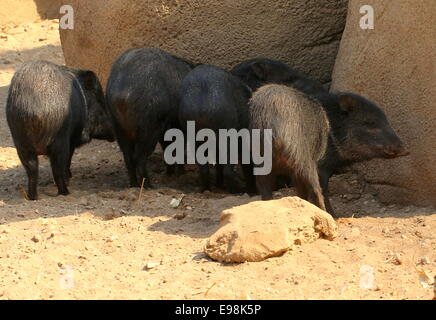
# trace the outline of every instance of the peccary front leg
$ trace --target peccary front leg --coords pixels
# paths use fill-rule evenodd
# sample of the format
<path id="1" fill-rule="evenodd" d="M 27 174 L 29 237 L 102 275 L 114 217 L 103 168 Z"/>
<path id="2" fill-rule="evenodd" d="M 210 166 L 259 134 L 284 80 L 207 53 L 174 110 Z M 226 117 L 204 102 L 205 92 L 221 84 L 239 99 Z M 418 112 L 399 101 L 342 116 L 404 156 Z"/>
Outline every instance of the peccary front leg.
<path id="1" fill-rule="evenodd" d="M 170 165 L 166 164 L 166 174 L 169 176 L 173 175 L 174 173 L 178 176 L 183 175 L 185 171 L 184 170 L 184 165 L 182 164 L 174 164 Z M 159 143 L 161 146 L 164 152 L 165 152 L 165 149 L 173 142 L 167 141 L 165 141 L 163 137 L 159 140 Z"/>
<path id="2" fill-rule="evenodd" d="M 262 175 L 256 176 L 256 183 L 257 189 L 259 192 L 261 196 L 262 200 L 272 200 L 273 198 L 273 192 L 276 182 L 276 175 L 275 175 L 271 173 L 268 175 Z"/>
<path id="3" fill-rule="evenodd" d="M 242 168 L 245 181 L 246 185 L 246 190 L 249 195 L 255 195 L 256 193 L 256 184 L 255 177 L 253 173 L 253 165 L 249 164 L 242 164 L 241 166 Z"/>
<path id="4" fill-rule="evenodd" d="M 26 171 L 28 178 L 28 192 L 27 196 L 29 200 L 37 200 L 37 194 L 38 172 L 38 158 L 36 154 L 32 152 L 26 152 L 22 150 L 18 149 L 17 150 L 18 155 Z"/>
<path id="5" fill-rule="evenodd" d="M 239 192 L 239 186 L 236 178 L 236 174 L 234 171 L 235 165 L 227 164 L 226 164 L 223 169 L 224 179 L 225 180 L 227 185 L 227 189 L 230 193 L 235 194 Z"/>
<path id="6" fill-rule="evenodd" d="M 219 188 L 223 188 L 224 184 L 224 166 L 220 164 L 216 164 L 215 169 L 216 167 L 216 187 Z"/>
<path id="7" fill-rule="evenodd" d="M 200 175 L 201 180 L 202 188 L 201 192 L 210 191 L 211 191 L 210 182 L 209 164 L 205 164 L 203 165 L 199 165 Z"/>

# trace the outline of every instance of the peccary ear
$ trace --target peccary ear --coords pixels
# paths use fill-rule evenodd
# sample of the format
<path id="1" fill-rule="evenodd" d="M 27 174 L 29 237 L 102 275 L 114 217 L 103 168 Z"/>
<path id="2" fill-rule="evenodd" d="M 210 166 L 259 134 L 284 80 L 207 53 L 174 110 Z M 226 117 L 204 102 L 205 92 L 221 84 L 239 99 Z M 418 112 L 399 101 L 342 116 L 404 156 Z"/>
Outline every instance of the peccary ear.
<path id="1" fill-rule="evenodd" d="M 357 108 L 357 102 L 354 98 L 354 97 L 346 93 L 339 93 L 338 95 L 339 105 L 342 110 L 346 112 L 351 112 Z"/>
<path id="2" fill-rule="evenodd" d="M 267 78 L 268 70 L 267 72 L 267 67 L 264 63 L 260 62 L 255 62 L 251 64 L 251 67 L 253 71 L 257 78 L 258 78 L 261 80 L 266 80 Z"/>
<path id="3" fill-rule="evenodd" d="M 96 74 L 92 71 L 88 70 L 79 70 L 77 74 L 78 77 L 80 82 L 84 89 L 89 90 L 93 90 L 97 88 L 97 82 L 98 82 Z"/>

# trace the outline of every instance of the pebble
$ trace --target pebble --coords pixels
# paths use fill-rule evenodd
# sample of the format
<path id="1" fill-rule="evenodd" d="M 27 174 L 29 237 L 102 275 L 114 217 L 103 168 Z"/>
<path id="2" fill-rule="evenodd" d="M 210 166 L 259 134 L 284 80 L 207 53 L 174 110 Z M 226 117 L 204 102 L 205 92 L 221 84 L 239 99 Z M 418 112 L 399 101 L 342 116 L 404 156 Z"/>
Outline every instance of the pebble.
<path id="1" fill-rule="evenodd" d="M 178 208 L 181 202 L 181 199 L 177 199 L 173 198 L 170 203 L 170 207 L 174 208 Z"/>
<path id="2" fill-rule="evenodd" d="M 155 268 L 162 263 L 158 262 L 150 262 L 148 263 L 144 266 L 144 270 L 148 271 Z"/>
<path id="3" fill-rule="evenodd" d="M 117 235 L 113 235 L 111 236 L 105 240 L 107 241 L 105 242 L 113 242 L 118 239 L 118 236 Z"/>
<path id="4" fill-rule="evenodd" d="M 174 214 L 174 219 L 181 220 L 187 217 L 187 216 L 186 212 L 182 212 L 180 213 L 179 213 L 175 215 Z"/>
<path id="5" fill-rule="evenodd" d="M 430 259 L 427 257 L 423 257 L 422 259 L 421 257 L 420 264 L 422 265 L 426 265 L 430 264 Z"/>
<path id="6" fill-rule="evenodd" d="M 31 238 L 32 241 L 36 243 L 40 242 L 41 238 L 39 237 L 41 236 L 35 235 Z"/>
<path id="7" fill-rule="evenodd" d="M 397 265 L 401 265 L 403 262 L 401 256 L 401 254 L 397 253 L 396 254 L 395 252 L 394 257 L 393 263 Z"/>

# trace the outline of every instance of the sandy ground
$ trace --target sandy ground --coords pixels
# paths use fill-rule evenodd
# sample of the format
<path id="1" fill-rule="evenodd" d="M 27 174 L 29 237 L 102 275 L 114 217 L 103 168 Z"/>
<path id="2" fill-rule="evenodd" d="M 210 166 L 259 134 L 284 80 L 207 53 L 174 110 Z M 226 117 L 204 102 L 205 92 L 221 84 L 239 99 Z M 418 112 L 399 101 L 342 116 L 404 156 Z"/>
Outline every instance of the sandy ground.
<path id="1" fill-rule="evenodd" d="M 40 201 L 26 202 L 20 190 L 27 185 L 27 178 L 16 154 L 6 122 L 4 109 L 9 81 L 16 69 L 23 61 L 41 59 L 64 63 L 55 21 L 41 21 L 18 26 L 0 26 L 0 299 L 259 299 L 433 299 L 433 278 L 436 274 L 436 214 L 434 209 L 380 204 L 369 187 L 352 173 L 332 180 L 333 204 L 342 218 L 338 220 L 339 236 L 335 241 L 320 240 L 264 262 L 226 265 L 210 261 L 202 252 L 206 239 L 218 229 L 221 210 L 259 199 L 246 196 L 231 196 L 223 191 L 198 194 L 198 173 L 195 167 L 189 167 L 186 174 L 177 178 L 165 176 L 161 153 L 153 154 L 151 170 L 156 188 L 143 193 L 139 200 L 139 189 L 129 189 L 122 157 L 116 144 L 96 141 L 77 150 L 72 165 L 71 196 L 54 197 L 56 191 L 47 159 L 40 158 Z M 366 278 L 363 269 L 373 270 L 374 282 L 372 289 L 365 289 L 362 282 Z M 173 209 L 169 205 L 173 197 L 178 197 L 185 195 L 179 208 Z M 287 189 L 276 193 L 276 197 L 293 194 Z M 154 266 L 147 271 L 146 264 Z"/>

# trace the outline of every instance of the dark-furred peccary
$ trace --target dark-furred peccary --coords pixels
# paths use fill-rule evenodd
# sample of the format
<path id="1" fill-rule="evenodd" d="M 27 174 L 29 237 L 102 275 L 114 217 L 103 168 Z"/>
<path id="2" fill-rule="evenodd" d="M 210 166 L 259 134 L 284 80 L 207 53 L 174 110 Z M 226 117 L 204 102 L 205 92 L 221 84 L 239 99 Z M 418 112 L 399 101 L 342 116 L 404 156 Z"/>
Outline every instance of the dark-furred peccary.
<path id="1" fill-rule="evenodd" d="M 267 176 L 258 176 L 257 186 L 264 200 L 272 197 L 273 184 L 277 174 L 285 174 L 289 170 L 299 195 L 331 213 L 334 213 L 329 201 L 328 184 L 329 178 L 351 164 L 377 158 L 394 158 L 408 155 L 403 144 L 390 125 L 383 111 L 373 103 L 358 95 L 350 93 L 336 93 L 320 92 L 312 95 L 308 95 L 294 88 L 277 85 L 268 85 L 259 89 L 253 96 L 251 100 L 251 127 L 256 128 L 273 129 L 273 172 Z M 317 161 L 318 174 L 315 178 L 313 161 Z M 319 185 L 322 189 L 322 197 L 319 193 Z"/>
<path id="2" fill-rule="evenodd" d="M 219 136 L 219 130 L 223 129 L 227 130 L 234 129 L 239 132 L 240 129 L 248 129 L 248 102 L 251 96 L 251 89 L 239 79 L 223 69 L 210 65 L 202 65 L 197 67 L 189 73 L 183 81 L 182 88 L 182 95 L 179 116 L 179 121 L 186 131 L 186 126 L 188 121 L 195 121 L 196 134 L 200 130 L 205 129 L 209 129 L 213 131 L 216 137 Z M 216 143 L 216 148 L 217 152 L 216 156 L 217 186 L 222 186 L 226 184 L 229 191 L 234 193 L 239 191 L 239 187 L 235 178 L 235 173 L 236 165 L 230 161 L 230 151 L 228 147 L 226 151 L 227 159 L 222 154 L 226 164 L 218 162 L 221 152 L 217 138 Z M 203 190 L 210 190 L 209 167 L 209 163 L 204 164 L 199 164 Z M 250 163 L 245 164 L 241 164 L 247 184 L 249 192 L 253 192 L 254 186 L 254 180 Z M 238 157 L 240 162 L 242 155 L 242 147 L 239 143 Z M 248 162 L 251 159 L 248 153 Z"/>
<path id="3" fill-rule="evenodd" d="M 106 98 L 117 140 L 123 154 L 128 173 L 131 187 L 139 187 L 144 181 L 144 187 L 148 189 L 151 185 L 147 170 L 147 160 L 154 150 L 159 141 L 164 149 L 170 144 L 165 142 L 163 138 L 166 131 L 171 128 L 178 128 L 178 111 L 180 100 L 181 83 L 184 77 L 190 72 L 194 65 L 165 51 L 155 48 L 141 48 L 137 49 L 131 49 L 122 54 L 114 63 L 107 85 Z M 169 172 L 174 168 L 170 167 Z"/>
<path id="4" fill-rule="evenodd" d="M 53 175 L 59 194 L 65 195 L 69 193 L 67 186 L 71 173 L 70 169 L 71 161 L 75 148 L 89 142 L 92 138 L 103 139 L 113 141 L 114 137 L 109 119 L 105 112 L 104 95 L 99 81 L 94 72 L 87 70 L 76 70 L 44 61 L 36 61 L 23 64 L 15 74 L 12 79 L 7 100 L 6 110 L 7 120 L 18 155 L 28 175 L 28 199 L 37 200 L 38 164 L 38 155 L 47 155 L 50 160 Z"/>
<path id="5" fill-rule="evenodd" d="M 295 69 L 280 61 L 266 58 L 257 58 L 248 60 L 242 62 L 232 68 L 231 73 L 239 78 L 243 81 L 254 91 L 266 84 L 281 84 L 289 86 L 293 86 L 307 93 L 316 92 L 326 92 L 326 88 L 319 82 L 310 78 L 309 76 L 302 72 Z"/>

